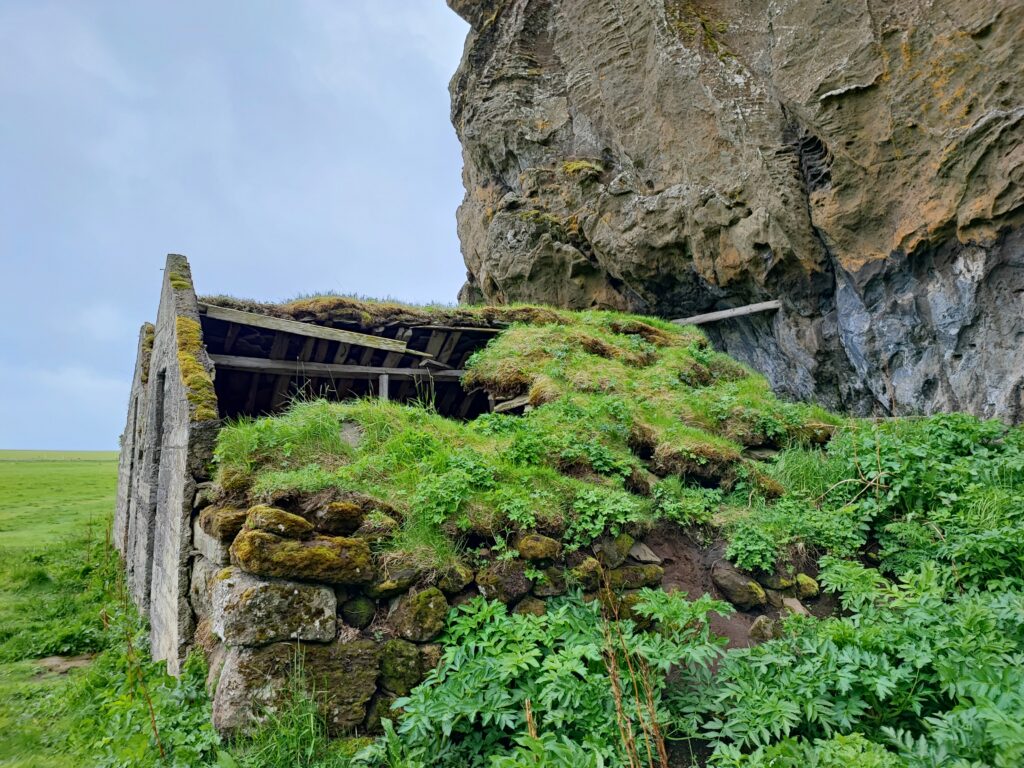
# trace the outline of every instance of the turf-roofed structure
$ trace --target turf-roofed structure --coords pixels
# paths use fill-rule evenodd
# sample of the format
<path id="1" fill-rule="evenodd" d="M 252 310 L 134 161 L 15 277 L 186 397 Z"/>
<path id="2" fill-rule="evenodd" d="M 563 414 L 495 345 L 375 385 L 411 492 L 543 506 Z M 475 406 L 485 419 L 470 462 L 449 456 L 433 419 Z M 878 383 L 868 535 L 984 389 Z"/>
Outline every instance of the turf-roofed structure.
<path id="1" fill-rule="evenodd" d="M 602 604 L 613 617 L 628 617 L 637 589 L 652 587 L 722 595 L 742 610 L 715 627 L 739 646 L 780 613 L 816 609 L 813 559 L 788 561 L 775 572 L 744 573 L 725 562 L 714 515 L 729 515 L 723 492 L 769 500 L 784 492 L 758 460 L 785 443 L 826 443 L 837 420 L 817 408 L 778 401 L 761 377 L 711 349 L 699 330 L 655 319 L 605 312 L 571 312 L 530 306 L 423 308 L 326 295 L 277 304 L 197 297 L 185 257 L 168 256 L 156 324 L 143 326 L 122 451 L 114 539 L 125 561 L 131 598 L 150 619 L 152 653 L 176 673 L 189 652 L 203 652 L 209 661 L 215 725 L 226 731 L 244 729 L 279 702 L 300 659 L 334 733 L 373 731 L 395 698 L 407 694 L 440 659 L 439 636 L 450 608 L 480 594 L 521 613 L 544 612 L 545 600 L 575 591 Z"/>

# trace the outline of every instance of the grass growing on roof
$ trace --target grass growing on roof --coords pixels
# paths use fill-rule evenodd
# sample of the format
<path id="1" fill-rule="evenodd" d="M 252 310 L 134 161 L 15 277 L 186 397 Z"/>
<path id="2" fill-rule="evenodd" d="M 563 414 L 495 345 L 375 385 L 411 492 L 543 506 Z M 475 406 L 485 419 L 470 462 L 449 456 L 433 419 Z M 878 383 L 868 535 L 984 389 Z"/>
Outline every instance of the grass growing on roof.
<path id="1" fill-rule="evenodd" d="M 402 518 L 399 534 L 387 546 L 424 566 L 444 568 L 459 557 L 459 543 L 467 533 L 500 538 L 519 530 L 539 529 L 562 538 L 571 547 L 585 546 L 604 531 L 650 524 L 661 518 L 703 520 L 710 514 L 707 494 L 696 485 L 734 484 L 737 480 L 765 474 L 742 456 L 744 445 L 787 443 L 809 421 L 832 418 L 811 407 L 782 402 L 772 395 L 765 380 L 712 349 L 699 331 L 654 319 L 598 311 L 535 313 L 530 324 L 514 324 L 469 361 L 465 387 L 481 387 L 500 399 L 527 395 L 534 408 L 521 416 L 489 414 L 467 424 L 443 418 L 427 407 L 374 400 L 296 403 L 285 415 L 237 421 L 222 430 L 216 452 L 221 483 L 255 502 L 335 488 L 372 494 L 398 509 Z M 342 424 L 356 424 L 363 436 L 356 446 L 342 438 Z"/>

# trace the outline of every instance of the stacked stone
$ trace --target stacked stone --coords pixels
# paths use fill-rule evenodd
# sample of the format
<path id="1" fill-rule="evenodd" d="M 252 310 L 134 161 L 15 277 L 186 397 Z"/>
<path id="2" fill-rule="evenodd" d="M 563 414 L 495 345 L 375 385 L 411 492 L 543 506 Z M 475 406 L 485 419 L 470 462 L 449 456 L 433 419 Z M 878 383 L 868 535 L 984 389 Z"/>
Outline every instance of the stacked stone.
<path id="1" fill-rule="evenodd" d="M 406 695 L 439 663 L 442 648 L 434 641 L 441 632 L 450 607 L 477 594 L 503 602 L 519 613 L 543 614 L 546 599 L 564 594 L 574 584 L 590 599 L 600 599 L 611 613 L 622 618 L 631 617 L 637 589 L 661 584 L 663 572 L 653 551 L 624 534 L 599 540 L 594 558 L 581 553 L 564 554 L 561 542 L 538 533 L 523 534 L 516 543 L 517 558 L 492 560 L 477 572 L 462 564 L 436 575 L 374 557 L 371 547 L 397 527 L 393 511 L 372 498 L 353 493 L 299 514 L 265 504 L 242 509 L 211 503 L 210 494 L 200 493 L 193 528 L 193 561 L 190 597 L 197 620 L 197 642 L 210 660 L 214 724 L 225 733 L 244 729 L 284 704 L 297 679 L 319 703 L 332 733 L 373 732 L 397 698 Z"/>

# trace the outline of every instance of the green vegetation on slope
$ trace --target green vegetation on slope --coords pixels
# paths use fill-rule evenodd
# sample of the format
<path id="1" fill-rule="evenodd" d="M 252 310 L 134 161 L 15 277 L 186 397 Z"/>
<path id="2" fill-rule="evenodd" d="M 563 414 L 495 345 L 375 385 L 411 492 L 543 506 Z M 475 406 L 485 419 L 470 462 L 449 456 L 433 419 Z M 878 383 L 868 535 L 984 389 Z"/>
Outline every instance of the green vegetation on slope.
<path id="1" fill-rule="evenodd" d="M 503 539 L 518 530 L 539 530 L 563 539 L 571 549 L 586 545 L 603 532 L 670 519 L 683 524 L 707 519 L 709 495 L 701 484 L 779 493 L 760 464 L 743 457 L 744 447 L 784 445 L 829 434 L 837 420 L 817 408 L 781 402 L 770 393 L 765 380 L 710 349 L 700 333 L 659 321 L 601 312 L 560 313 L 544 324 L 514 325 L 470 360 L 465 384 L 508 398 L 528 396 L 533 408 L 521 417 L 491 414 L 466 425 L 443 418 L 427 408 L 369 401 L 299 403 L 282 416 L 232 423 L 221 432 L 216 453 L 221 487 L 246 502 L 270 502 L 331 489 L 362 492 L 378 497 L 387 513 L 400 519 L 400 533 L 388 543 L 394 558 L 442 571 L 457 560 L 459 547 L 471 539 Z M 345 423 L 357 426 L 362 439 L 352 442 L 339 427 Z"/>

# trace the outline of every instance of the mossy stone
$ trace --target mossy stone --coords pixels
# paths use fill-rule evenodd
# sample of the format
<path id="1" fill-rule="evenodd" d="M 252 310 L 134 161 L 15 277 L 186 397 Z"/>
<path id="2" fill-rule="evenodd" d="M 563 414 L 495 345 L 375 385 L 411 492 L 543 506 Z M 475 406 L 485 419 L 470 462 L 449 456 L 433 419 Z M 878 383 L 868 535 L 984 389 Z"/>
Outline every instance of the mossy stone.
<path id="1" fill-rule="evenodd" d="M 443 628 L 450 607 L 444 595 L 439 589 L 432 587 L 419 592 L 407 594 L 400 599 L 389 620 L 391 627 L 400 637 L 413 642 L 427 642 L 439 635 Z"/>
<path id="2" fill-rule="evenodd" d="M 795 587 L 798 598 L 803 599 L 807 599 L 815 597 L 819 594 L 820 590 L 818 582 L 807 574 L 802 573 L 798 573 L 795 578 Z"/>
<path id="3" fill-rule="evenodd" d="M 421 666 L 424 675 L 437 668 L 440 663 L 443 656 L 444 650 L 443 645 L 436 643 L 427 643 L 419 646 Z"/>
<path id="4" fill-rule="evenodd" d="M 778 623 L 766 615 L 761 615 L 756 618 L 751 625 L 749 631 L 749 639 L 759 642 L 765 642 L 781 636 L 781 632 Z"/>
<path id="5" fill-rule="evenodd" d="M 420 652 L 416 645 L 408 641 L 395 638 L 385 642 L 381 649 L 381 684 L 386 691 L 401 696 L 407 695 L 423 678 Z"/>
<path id="6" fill-rule="evenodd" d="M 366 588 L 366 594 L 370 597 L 376 599 L 384 599 L 393 597 L 408 591 L 411 586 L 415 583 L 419 576 L 419 572 L 412 568 L 404 568 L 395 570 Z"/>
<path id="7" fill-rule="evenodd" d="M 244 529 L 239 533 L 230 549 L 231 562 L 247 572 L 263 576 L 346 585 L 365 584 L 373 580 L 374 572 L 370 551 L 366 542 L 358 539 L 338 537 L 315 537 L 304 540 L 286 539 L 261 530 Z"/>
<path id="8" fill-rule="evenodd" d="M 756 577 L 758 582 L 766 588 L 778 591 L 786 591 L 794 588 L 796 584 L 796 580 L 793 575 L 784 571 L 779 567 L 773 572 L 769 573 L 763 572 L 758 572 Z"/>
<path id="9" fill-rule="evenodd" d="M 507 604 L 514 603 L 529 593 L 533 585 L 525 575 L 526 565 L 520 561 L 500 561 L 492 564 L 481 570 L 477 575 L 476 581 L 481 593 L 488 599 L 495 599 Z"/>
<path id="10" fill-rule="evenodd" d="M 473 582 L 474 574 L 472 569 L 462 563 L 455 563 L 448 568 L 445 569 L 438 579 L 437 586 L 447 595 L 457 594 L 465 589 Z"/>
<path id="11" fill-rule="evenodd" d="M 561 543 L 549 537 L 536 533 L 531 533 L 521 536 L 516 546 L 521 558 L 533 562 L 549 562 L 557 558 L 561 553 L 562 547 Z"/>
<path id="12" fill-rule="evenodd" d="M 372 600 L 363 596 L 358 596 L 344 603 L 341 608 L 341 613 L 344 620 L 347 624 L 357 629 L 364 629 L 372 622 L 376 612 L 376 603 Z"/>
<path id="13" fill-rule="evenodd" d="M 755 580 L 724 561 L 714 563 L 711 573 L 712 580 L 715 585 L 729 602 L 741 609 L 748 609 L 763 606 L 768 603 L 768 597 L 763 587 Z"/>
<path id="14" fill-rule="evenodd" d="M 334 501 L 313 513 L 317 530 L 330 535 L 348 535 L 358 530 L 365 520 L 366 514 L 363 506 L 352 501 Z"/>
<path id="15" fill-rule="evenodd" d="M 607 568 L 616 568 L 624 563 L 635 541 L 633 537 L 626 533 L 621 533 L 615 537 L 604 536 L 595 543 L 594 548 L 596 556 L 601 565 Z"/>
<path id="16" fill-rule="evenodd" d="M 312 524 L 304 518 L 272 506 L 258 505 L 249 508 L 244 527 L 248 529 L 265 531 L 286 538 L 305 538 L 312 534 L 314 529 Z"/>
<path id="17" fill-rule="evenodd" d="M 526 615 L 543 616 L 546 612 L 546 605 L 545 601 L 535 597 L 527 596 L 518 603 L 513 610 L 513 614 Z"/>
<path id="18" fill-rule="evenodd" d="M 600 563 L 595 558 L 587 557 L 576 566 L 569 570 L 570 580 L 579 585 L 581 589 L 587 592 L 591 592 L 595 590 L 599 587 L 601 580 L 602 568 Z"/>
<path id="19" fill-rule="evenodd" d="M 538 597 L 544 598 L 557 596 L 565 594 L 566 590 L 565 570 L 556 566 L 550 566 L 543 571 L 544 578 L 533 586 L 533 594 Z"/>
<path id="20" fill-rule="evenodd" d="M 399 529 L 399 524 L 394 518 L 382 513 L 374 512 L 367 515 L 358 529 L 351 535 L 355 538 L 359 538 L 371 543 L 376 543 L 390 538 Z"/>
<path id="21" fill-rule="evenodd" d="M 201 511 L 199 517 L 199 525 L 205 533 L 223 542 L 232 541 L 242 528 L 248 514 L 247 510 L 233 507 L 217 506 L 208 506 Z"/>
<path id="22" fill-rule="evenodd" d="M 609 585 L 613 590 L 624 590 L 639 589 L 643 587 L 655 587 L 660 585 L 664 572 L 663 567 L 653 564 L 646 565 L 625 566 L 612 570 L 608 573 Z"/>

